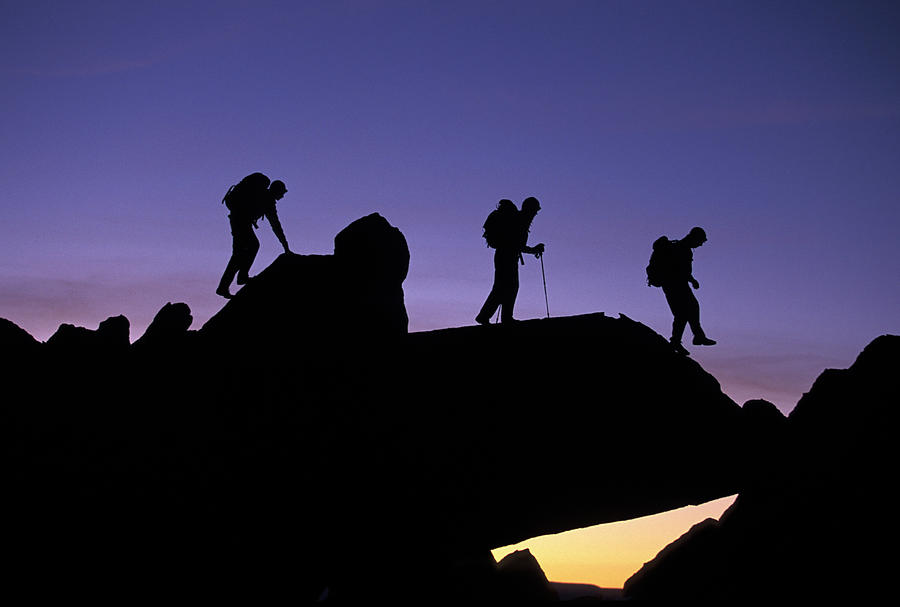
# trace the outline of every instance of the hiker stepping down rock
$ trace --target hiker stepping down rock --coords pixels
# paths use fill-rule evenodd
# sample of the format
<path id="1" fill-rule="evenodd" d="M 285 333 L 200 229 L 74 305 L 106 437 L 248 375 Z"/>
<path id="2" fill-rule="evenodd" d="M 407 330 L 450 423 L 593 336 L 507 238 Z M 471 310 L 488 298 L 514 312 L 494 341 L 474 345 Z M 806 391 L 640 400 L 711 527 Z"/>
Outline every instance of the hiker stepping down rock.
<path id="1" fill-rule="evenodd" d="M 522 253 L 532 254 L 539 258 L 543 255 L 545 245 L 541 243 L 533 247 L 527 245 L 528 234 L 532 221 L 541 207 L 537 199 L 532 196 L 523 201 L 521 211 L 508 199 L 500 200 L 495 210 L 490 213 L 484 225 L 484 237 L 488 247 L 494 248 L 494 280 L 492 288 L 478 315 L 474 318 L 478 324 L 487 325 L 499 306 L 501 310 L 501 323 L 514 323 L 513 312 L 519 286 L 518 273 L 518 263 L 524 264 Z"/>
<path id="2" fill-rule="evenodd" d="M 702 246 L 707 240 L 705 231 L 699 227 L 693 227 L 684 239 L 672 241 L 663 235 L 655 241 L 647 270 L 648 285 L 662 288 L 674 318 L 670 342 L 680 354 L 689 354 L 681 343 L 685 326 L 689 324 L 693 334 L 693 345 L 716 345 L 715 341 L 708 338 L 701 327 L 699 303 L 690 288 L 699 289 L 699 283 L 692 275 L 693 249 Z"/>
<path id="3" fill-rule="evenodd" d="M 246 284 L 250 280 L 249 271 L 261 244 L 253 230 L 258 228 L 258 221 L 262 218 L 267 219 L 274 233 L 284 248 L 285 253 L 291 252 L 277 214 L 276 204 L 287 191 L 285 184 L 279 180 L 271 182 L 267 176 L 261 173 L 253 173 L 231 187 L 222 200 L 228 209 L 233 243 L 233 252 L 216 291 L 218 295 L 228 298 L 232 297 L 229 288 L 235 277 L 238 285 Z"/>

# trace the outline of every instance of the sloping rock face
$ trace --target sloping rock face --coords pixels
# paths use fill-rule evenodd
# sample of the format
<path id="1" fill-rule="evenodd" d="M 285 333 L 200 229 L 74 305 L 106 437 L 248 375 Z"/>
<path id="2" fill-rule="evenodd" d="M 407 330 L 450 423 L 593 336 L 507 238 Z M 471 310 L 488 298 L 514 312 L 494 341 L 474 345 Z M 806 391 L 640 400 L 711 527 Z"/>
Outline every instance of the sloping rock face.
<path id="1" fill-rule="evenodd" d="M 36 353 L 39 349 L 40 343 L 35 339 L 26 331 L 9 320 L 0 318 L 0 345 L 3 349 L 3 354 L 8 354 L 11 356 Z"/>
<path id="2" fill-rule="evenodd" d="M 8 486 L 11 531 L 3 546 L 19 565 L 11 577 L 27 582 L 50 575 L 68 590 L 77 585 L 120 591 L 151 585 L 164 593 L 183 584 L 230 599 L 245 590 L 257 600 L 266 591 L 314 600 L 327 587 L 334 598 L 391 597 L 389 580 L 402 576 L 414 593 L 459 598 L 478 597 L 480 574 L 450 575 L 454 571 L 486 571 L 490 549 L 538 535 L 650 514 L 739 492 L 758 463 L 744 457 L 768 425 L 764 407 L 751 415 L 721 393 L 718 383 L 693 360 L 675 355 L 666 340 L 638 322 L 600 314 L 408 334 L 400 287 L 409 263 L 405 240 L 381 218 L 369 216 L 338 236 L 334 256 L 281 255 L 198 332 L 188 331 L 189 310 L 175 304 L 160 311 L 159 324 L 121 355 L 47 355 L 17 376 L 3 404 L 4 454 L 12 469 Z M 429 545 L 438 562 L 409 557 Z"/>
<path id="3" fill-rule="evenodd" d="M 498 564 L 500 584 L 503 588 L 502 597 L 507 600 L 557 601 L 559 597 L 536 560 L 528 549 L 513 552 L 502 559 Z"/>
<path id="4" fill-rule="evenodd" d="M 760 475 L 740 496 L 719 521 L 707 521 L 673 543 L 625 583 L 625 596 L 637 599 L 797 599 L 837 597 L 878 598 L 893 593 L 893 562 L 885 557 L 897 536 L 896 516 L 887 497 L 895 471 L 896 456 L 892 434 L 897 426 L 897 407 L 900 395 L 895 377 L 900 360 L 900 337 L 887 335 L 873 341 L 848 370 L 826 370 L 790 414 L 784 439 L 773 444 L 760 440 L 756 451 L 774 450 L 768 456 L 768 474 Z"/>

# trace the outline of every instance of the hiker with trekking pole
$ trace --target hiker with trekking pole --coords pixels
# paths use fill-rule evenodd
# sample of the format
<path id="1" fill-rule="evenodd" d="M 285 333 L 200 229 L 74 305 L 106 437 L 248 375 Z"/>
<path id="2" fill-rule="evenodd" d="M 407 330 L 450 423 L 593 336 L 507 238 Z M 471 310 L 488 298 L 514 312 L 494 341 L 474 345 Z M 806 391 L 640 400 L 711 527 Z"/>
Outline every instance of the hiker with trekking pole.
<path id="1" fill-rule="evenodd" d="M 504 199 L 499 202 L 495 210 L 490 213 L 484 225 L 484 237 L 488 247 L 494 248 L 494 281 L 491 291 L 475 319 L 478 324 L 488 325 L 493 314 L 500 308 L 500 321 L 505 324 L 516 322 L 513 312 L 519 286 L 518 264 L 524 265 L 523 253 L 531 254 L 542 261 L 542 276 L 545 245 L 541 243 L 533 247 L 526 245 L 532 221 L 541 208 L 537 198 L 530 197 L 523 200 L 520 211 L 511 200 Z M 546 280 L 544 276 L 545 298 L 546 303 Z"/>

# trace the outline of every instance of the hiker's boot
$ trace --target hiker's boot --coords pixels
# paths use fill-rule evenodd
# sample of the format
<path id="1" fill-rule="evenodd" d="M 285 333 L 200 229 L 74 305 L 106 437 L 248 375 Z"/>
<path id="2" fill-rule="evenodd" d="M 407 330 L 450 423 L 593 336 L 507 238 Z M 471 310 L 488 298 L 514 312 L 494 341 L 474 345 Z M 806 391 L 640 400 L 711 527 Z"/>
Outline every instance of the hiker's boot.
<path id="1" fill-rule="evenodd" d="M 488 317 L 483 316 L 479 314 L 479 315 L 475 317 L 475 321 L 480 325 L 489 325 L 490 323 L 490 318 Z"/>
<path id="2" fill-rule="evenodd" d="M 690 354 L 689 351 L 684 348 L 680 341 L 676 341 L 670 340 L 670 343 L 677 354 L 686 356 Z"/>
<path id="3" fill-rule="evenodd" d="M 238 273 L 238 274 L 235 281 L 237 285 L 246 285 L 250 280 L 250 278 L 248 274 L 244 273 Z"/>
<path id="4" fill-rule="evenodd" d="M 229 299 L 233 298 L 233 296 L 229 291 L 227 287 L 221 287 L 221 286 L 216 290 L 216 294 L 223 297 L 227 299 Z"/>
<path id="5" fill-rule="evenodd" d="M 708 346 L 716 345 L 716 341 L 710 339 L 704 335 L 705 336 L 697 337 L 695 336 L 692 341 L 693 345 Z"/>

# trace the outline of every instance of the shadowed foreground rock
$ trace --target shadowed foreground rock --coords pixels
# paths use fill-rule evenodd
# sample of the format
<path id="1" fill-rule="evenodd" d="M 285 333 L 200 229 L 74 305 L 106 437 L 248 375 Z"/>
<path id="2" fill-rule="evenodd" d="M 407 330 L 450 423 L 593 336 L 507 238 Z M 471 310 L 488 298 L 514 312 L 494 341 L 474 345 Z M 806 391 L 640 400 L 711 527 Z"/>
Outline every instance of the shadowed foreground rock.
<path id="1" fill-rule="evenodd" d="M 892 591 L 893 562 L 886 554 L 894 549 L 898 529 L 894 509 L 886 500 L 887 485 L 895 475 L 896 451 L 892 437 L 897 427 L 900 392 L 895 376 L 900 364 L 900 336 L 882 336 L 871 343 L 848 370 L 826 370 L 790 414 L 780 445 L 760 440 L 756 449 L 769 459 L 768 474 L 762 475 L 742 493 L 719 521 L 709 520 L 699 524 L 667 548 L 626 582 L 625 596 L 637 599 L 682 599 L 741 600 L 802 599 L 850 597 L 857 599 L 887 597 Z"/>
<path id="2" fill-rule="evenodd" d="M 722 394 L 717 382 L 692 359 L 675 355 L 667 341 L 637 321 L 598 314 L 408 334 L 402 287 L 410 259 L 401 233 L 375 214 L 356 222 L 336 239 L 335 256 L 281 255 L 197 332 L 188 330 L 189 311 L 175 303 L 159 312 L 159 326 L 115 357 L 121 344 L 94 340 L 52 356 L 49 343 L 11 375 L 3 408 L 4 450 L 11 472 L 7 488 L 10 528 L 2 550 L 16 563 L 9 576 L 27 585 L 53 578 L 58 588 L 129 593 L 135 588 L 203 592 L 204 597 L 275 596 L 350 598 L 390 598 L 398 594 L 452 598 L 513 597 L 525 586 L 504 586 L 488 550 L 538 535 L 650 514 L 733 494 L 755 484 L 769 462 L 754 451 L 761 441 L 783 434 L 784 419 L 760 403 L 743 409 Z"/>

